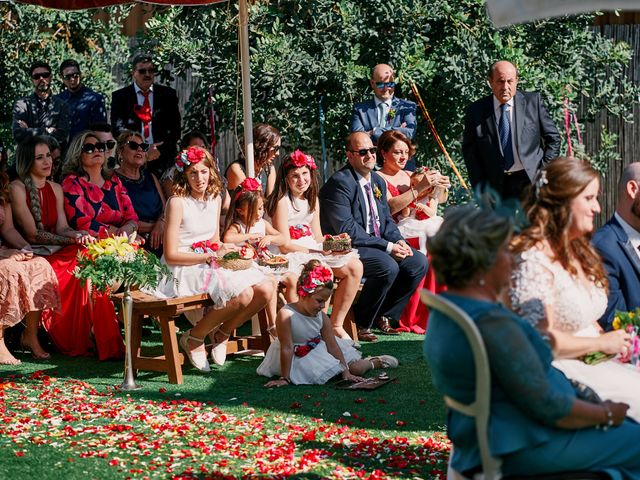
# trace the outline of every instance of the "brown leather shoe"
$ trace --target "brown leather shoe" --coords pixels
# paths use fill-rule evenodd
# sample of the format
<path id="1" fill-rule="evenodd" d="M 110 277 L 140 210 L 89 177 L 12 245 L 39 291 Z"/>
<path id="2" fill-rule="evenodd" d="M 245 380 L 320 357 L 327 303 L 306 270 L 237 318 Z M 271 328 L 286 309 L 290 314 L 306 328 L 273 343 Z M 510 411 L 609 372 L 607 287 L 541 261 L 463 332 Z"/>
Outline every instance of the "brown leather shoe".
<path id="1" fill-rule="evenodd" d="M 382 333 L 388 335 L 400 335 L 400 332 L 391 326 L 390 318 L 383 316 L 379 316 L 376 320 L 375 324 Z"/>
<path id="2" fill-rule="evenodd" d="M 376 342 L 377 338 L 375 334 L 374 335 L 370 329 L 358 329 L 357 333 L 358 337 L 358 340 L 362 342 Z"/>

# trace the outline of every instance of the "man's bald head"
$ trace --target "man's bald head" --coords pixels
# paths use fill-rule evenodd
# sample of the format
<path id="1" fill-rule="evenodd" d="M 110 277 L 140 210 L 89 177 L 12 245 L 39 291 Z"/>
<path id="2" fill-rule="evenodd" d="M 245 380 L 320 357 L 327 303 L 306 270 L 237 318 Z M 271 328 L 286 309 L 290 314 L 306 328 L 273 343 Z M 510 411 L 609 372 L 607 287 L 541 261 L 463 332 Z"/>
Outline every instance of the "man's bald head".
<path id="1" fill-rule="evenodd" d="M 378 64 L 372 69 L 370 83 L 372 89 L 376 97 L 382 101 L 386 101 L 393 97 L 396 85 L 390 86 L 395 83 L 395 73 L 392 67 L 386 64 Z M 380 85 L 383 88 L 379 88 Z"/>
<path id="2" fill-rule="evenodd" d="M 495 97 L 499 102 L 503 104 L 508 102 L 516 93 L 518 81 L 518 72 L 515 66 L 510 62 L 502 60 L 494 63 L 490 69 L 488 81 Z"/>

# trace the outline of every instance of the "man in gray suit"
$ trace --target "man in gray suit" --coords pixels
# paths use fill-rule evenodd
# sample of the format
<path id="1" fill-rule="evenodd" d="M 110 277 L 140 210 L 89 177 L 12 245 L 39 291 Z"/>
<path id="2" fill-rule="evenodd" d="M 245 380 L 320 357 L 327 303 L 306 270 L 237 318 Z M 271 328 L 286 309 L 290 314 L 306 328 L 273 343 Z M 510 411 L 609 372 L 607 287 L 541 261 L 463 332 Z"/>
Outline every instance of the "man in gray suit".
<path id="1" fill-rule="evenodd" d="M 535 92 L 530 93 L 517 91 L 518 73 L 514 65 L 506 61 L 499 61 L 492 65 L 488 79 L 493 94 L 476 101 L 467 107 L 462 145 L 463 154 L 472 186 L 489 186 L 506 198 L 519 198 L 522 192 L 534 179 L 537 172 L 542 165 L 558 156 L 560 147 L 560 135 L 544 106 L 539 93 Z"/>

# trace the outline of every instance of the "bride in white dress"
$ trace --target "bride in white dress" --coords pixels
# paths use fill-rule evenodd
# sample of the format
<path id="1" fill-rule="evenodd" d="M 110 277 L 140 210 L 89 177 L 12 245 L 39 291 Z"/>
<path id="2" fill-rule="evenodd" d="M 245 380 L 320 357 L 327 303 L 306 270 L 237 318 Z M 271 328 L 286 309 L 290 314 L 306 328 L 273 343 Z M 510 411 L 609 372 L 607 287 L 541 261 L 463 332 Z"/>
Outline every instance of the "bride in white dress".
<path id="1" fill-rule="evenodd" d="M 595 215 L 601 211 L 597 198 L 599 190 L 599 176 L 588 163 L 573 158 L 560 158 L 545 166 L 523 203 L 531 225 L 512 243 L 519 260 L 509 297 L 512 308 L 538 328 L 551 342 L 556 360 L 552 363 L 570 378 L 591 387 L 601 398 L 624 402 L 630 405 L 628 416 L 640 421 L 640 371 L 613 358 L 594 365 L 585 364 L 579 357 L 598 351 L 617 356 L 625 356 L 630 346 L 630 335 L 621 330 L 603 333 L 597 321 L 604 313 L 607 303 L 607 278 L 602 262 L 589 241 Z"/>

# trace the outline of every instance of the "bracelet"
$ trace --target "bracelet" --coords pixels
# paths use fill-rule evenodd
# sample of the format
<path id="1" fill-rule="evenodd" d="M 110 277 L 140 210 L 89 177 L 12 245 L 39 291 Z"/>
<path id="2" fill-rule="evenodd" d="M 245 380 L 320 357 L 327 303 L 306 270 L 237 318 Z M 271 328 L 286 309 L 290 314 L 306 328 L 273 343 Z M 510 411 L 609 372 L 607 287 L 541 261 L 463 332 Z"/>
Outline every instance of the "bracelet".
<path id="1" fill-rule="evenodd" d="M 607 419 L 605 424 L 600 424 L 596 426 L 596 428 L 601 429 L 606 432 L 610 427 L 614 426 L 613 415 L 612 411 L 604 404 L 602 404 L 602 406 L 605 410 Z"/>
<path id="2" fill-rule="evenodd" d="M 289 379 L 285 377 L 280 377 L 279 380 L 282 380 L 286 381 L 287 384 L 291 385 L 291 383 L 290 379 Z"/>

